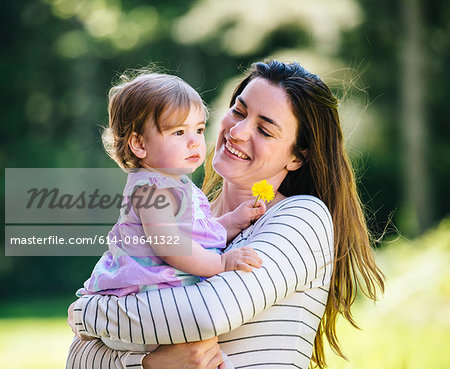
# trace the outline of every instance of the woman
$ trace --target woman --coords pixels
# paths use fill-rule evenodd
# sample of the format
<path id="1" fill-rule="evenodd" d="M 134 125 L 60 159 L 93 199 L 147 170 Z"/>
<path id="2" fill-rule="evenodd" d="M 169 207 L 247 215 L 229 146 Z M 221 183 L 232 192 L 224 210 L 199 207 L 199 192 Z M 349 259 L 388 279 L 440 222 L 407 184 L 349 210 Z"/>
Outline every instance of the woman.
<path id="1" fill-rule="evenodd" d="M 251 196 L 250 187 L 255 182 L 266 178 L 276 190 L 274 200 L 268 204 L 266 213 L 254 224 L 241 233 L 228 247 L 239 247 L 245 244 L 254 248 L 263 260 L 263 266 L 249 273 L 235 272 L 223 273 L 196 285 L 143 293 L 123 298 L 91 296 L 74 302 L 71 325 L 78 334 L 119 338 L 129 342 L 167 344 L 201 341 L 197 343 L 168 346 L 148 355 L 115 352 L 106 348 L 99 341 L 83 342 L 76 339 L 70 350 L 67 367 L 86 368 L 120 367 L 167 368 L 214 368 L 221 360 L 214 336 L 218 336 L 221 349 L 228 354 L 235 367 L 272 368 L 307 368 L 311 360 L 323 369 L 325 365 L 323 339 L 324 333 L 332 348 L 342 356 L 336 336 L 336 319 L 339 312 L 355 326 L 350 310 L 359 284 L 357 273 L 361 275 L 362 287 L 368 297 L 375 300 L 377 285 L 383 290 L 383 275 L 374 263 L 367 230 L 357 193 L 353 174 L 344 149 L 337 108 L 337 100 L 321 80 L 298 65 L 272 61 L 253 65 L 247 77 L 237 87 L 232 97 L 230 107 L 222 120 L 212 165 L 216 173 L 207 167 L 204 191 L 217 194 L 211 208 L 216 218 L 233 209 Z"/>

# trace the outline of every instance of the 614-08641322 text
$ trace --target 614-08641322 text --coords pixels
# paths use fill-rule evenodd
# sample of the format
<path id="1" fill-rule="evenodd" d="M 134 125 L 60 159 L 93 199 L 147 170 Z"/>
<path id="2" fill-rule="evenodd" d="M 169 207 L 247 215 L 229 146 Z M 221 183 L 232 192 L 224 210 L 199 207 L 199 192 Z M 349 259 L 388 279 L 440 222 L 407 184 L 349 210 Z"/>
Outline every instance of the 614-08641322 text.
<path id="1" fill-rule="evenodd" d="M 9 242 L 12 245 L 92 245 L 97 243 L 101 245 L 106 244 L 120 243 L 124 242 L 127 244 L 133 244 L 137 245 L 146 243 L 152 245 L 179 245 L 180 241 L 179 236 L 167 236 L 163 235 L 143 236 L 124 236 L 123 240 L 116 237 L 103 236 L 85 237 L 70 237 L 68 238 L 52 235 L 45 237 L 39 237 L 35 236 L 27 237 L 10 237 Z"/>

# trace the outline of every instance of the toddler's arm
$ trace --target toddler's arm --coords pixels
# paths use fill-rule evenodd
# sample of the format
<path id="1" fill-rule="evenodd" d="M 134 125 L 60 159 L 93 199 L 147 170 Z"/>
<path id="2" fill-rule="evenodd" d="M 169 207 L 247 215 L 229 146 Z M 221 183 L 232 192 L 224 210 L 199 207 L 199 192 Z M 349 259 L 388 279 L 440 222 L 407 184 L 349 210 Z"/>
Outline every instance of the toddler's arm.
<path id="1" fill-rule="evenodd" d="M 253 267 L 260 267 L 262 262 L 255 251 L 251 248 L 247 247 L 231 250 L 221 255 L 203 248 L 200 244 L 193 240 L 191 236 L 179 231 L 174 214 L 177 206 L 176 201 L 169 189 L 159 189 L 152 195 L 156 196 L 164 196 L 166 206 L 157 208 L 153 207 L 136 209 L 136 213 L 139 215 L 145 233 L 148 238 L 158 240 L 169 239 L 174 240 L 171 244 L 157 243 L 153 243 L 150 245 L 157 255 L 168 264 L 187 273 L 203 277 L 210 277 L 221 272 L 233 270 L 238 270 L 251 271 Z M 136 191 L 137 196 L 145 195 L 142 187 Z"/>
<path id="2" fill-rule="evenodd" d="M 241 204 L 233 211 L 225 214 L 219 218 L 215 219 L 227 230 L 227 241 L 233 240 L 241 231 L 249 227 L 252 223 L 258 219 L 266 212 L 266 206 L 263 200 L 258 200 L 255 206 L 255 200 L 247 200 Z"/>

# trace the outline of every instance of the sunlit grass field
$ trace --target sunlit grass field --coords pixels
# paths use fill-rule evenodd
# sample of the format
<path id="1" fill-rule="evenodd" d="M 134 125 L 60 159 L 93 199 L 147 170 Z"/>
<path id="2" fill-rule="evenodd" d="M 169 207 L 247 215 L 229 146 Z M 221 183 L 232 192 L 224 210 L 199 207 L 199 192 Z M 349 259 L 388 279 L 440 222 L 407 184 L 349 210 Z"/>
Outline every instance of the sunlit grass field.
<path id="1" fill-rule="evenodd" d="M 340 359 L 330 351 L 327 356 L 330 369 L 450 369 L 450 219 L 442 222 L 436 229 L 413 241 L 408 241 L 400 239 L 392 243 L 377 254 L 377 259 L 387 278 L 387 287 L 384 299 L 375 305 L 359 298 L 353 311 L 362 330 L 356 330 L 342 320 L 339 325 L 339 334 L 343 349 L 350 361 Z M 64 368 L 67 349 L 72 339 L 72 333 L 66 323 L 65 312 L 68 302 L 64 300 L 41 300 L 37 302 L 0 304 L 0 367 L 5 368 L 36 369 L 57 369 Z"/>
<path id="2" fill-rule="evenodd" d="M 56 318 L 22 318 L 0 319 L 0 368 L 41 369 L 60 369 L 65 367 L 65 359 L 67 351 L 73 336 L 72 332 L 65 322 L 65 318 L 60 317 Z"/>

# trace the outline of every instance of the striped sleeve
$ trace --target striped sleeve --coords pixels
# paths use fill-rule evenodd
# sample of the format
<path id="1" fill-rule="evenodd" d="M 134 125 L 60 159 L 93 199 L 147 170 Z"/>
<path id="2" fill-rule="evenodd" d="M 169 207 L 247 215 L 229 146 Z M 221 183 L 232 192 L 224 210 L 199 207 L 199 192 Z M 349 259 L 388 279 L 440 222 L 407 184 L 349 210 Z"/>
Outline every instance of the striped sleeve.
<path id="1" fill-rule="evenodd" d="M 127 342 L 151 344 L 169 344 L 202 340 L 226 333 L 244 324 L 263 311 L 284 299 L 296 291 L 303 291 L 327 285 L 331 279 L 333 252 L 333 228 L 329 212 L 321 201 L 311 196 L 295 196 L 282 201 L 271 209 L 247 232 L 245 237 L 235 242 L 232 247 L 239 247 L 245 244 L 254 248 L 263 260 L 263 266 L 250 272 L 235 271 L 222 273 L 195 285 L 151 291 L 119 298 L 108 296 L 87 296 L 78 300 L 74 316 L 81 332 L 89 335 L 115 338 Z"/>
<path id="2" fill-rule="evenodd" d="M 146 353 L 125 352 L 113 350 L 107 347 L 101 340 L 81 341 L 76 337 L 75 337 L 69 349 L 68 357 L 66 363 L 66 369 L 143 369 L 142 361 Z"/>

